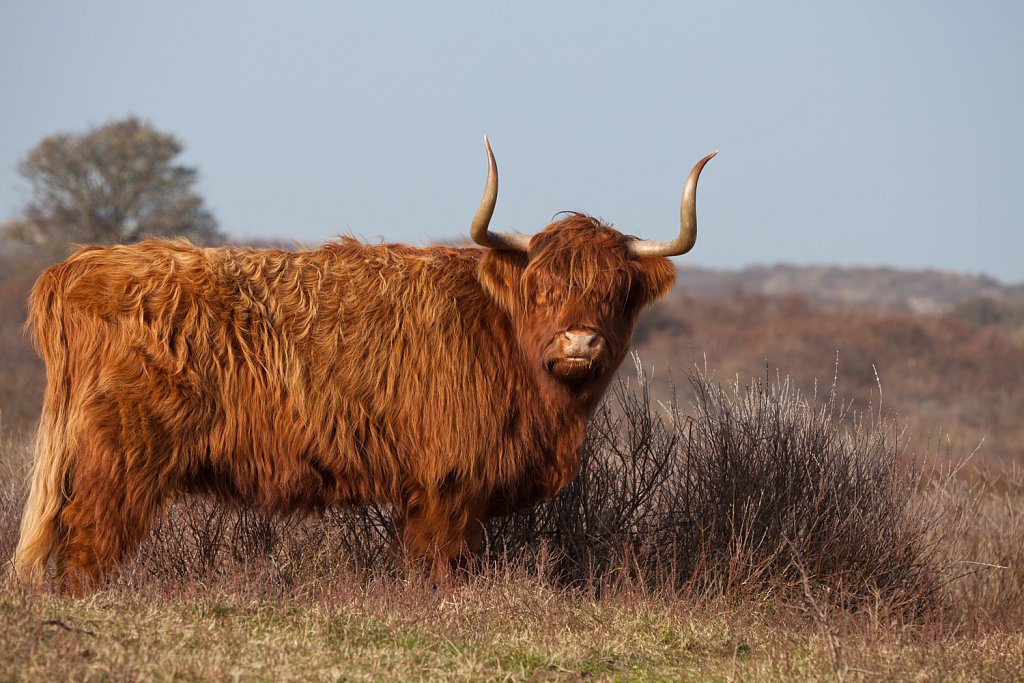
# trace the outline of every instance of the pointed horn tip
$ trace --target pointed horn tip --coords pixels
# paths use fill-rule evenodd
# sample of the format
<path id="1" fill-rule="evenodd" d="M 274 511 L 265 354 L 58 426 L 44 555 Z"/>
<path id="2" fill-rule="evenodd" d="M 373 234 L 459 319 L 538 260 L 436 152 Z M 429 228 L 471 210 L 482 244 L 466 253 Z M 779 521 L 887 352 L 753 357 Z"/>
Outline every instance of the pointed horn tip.
<path id="1" fill-rule="evenodd" d="M 693 167 L 691 171 L 691 177 L 695 180 L 706 165 L 713 157 L 717 155 L 719 150 L 715 150 L 698 161 Z"/>

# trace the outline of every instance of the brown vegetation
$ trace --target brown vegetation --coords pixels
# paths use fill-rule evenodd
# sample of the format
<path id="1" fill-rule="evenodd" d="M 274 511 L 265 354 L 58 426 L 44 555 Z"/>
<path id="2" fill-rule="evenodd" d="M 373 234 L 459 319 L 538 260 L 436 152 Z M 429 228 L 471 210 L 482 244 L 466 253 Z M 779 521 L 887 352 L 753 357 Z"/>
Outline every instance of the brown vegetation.
<path id="1" fill-rule="evenodd" d="M 0 268 L 7 268 L 0 278 L 0 426 L 15 431 L 28 431 L 38 418 L 44 383 L 44 372 L 42 363 L 27 341 L 23 333 L 23 326 L 27 316 L 27 304 L 28 292 L 38 273 L 31 269 L 16 268 L 13 263 L 5 263 L 0 259 Z"/>
<path id="2" fill-rule="evenodd" d="M 722 380 L 787 377 L 807 395 L 828 386 L 837 375 L 845 396 L 860 410 L 882 407 L 893 414 L 909 433 L 911 451 L 921 453 L 933 450 L 962 457 L 978 449 L 977 464 L 1003 466 L 1024 460 L 1024 421 L 1020 420 L 1024 397 L 1024 345 L 1009 331 L 993 326 L 972 325 L 950 314 L 928 315 L 889 310 L 826 308 L 796 296 L 770 297 L 741 295 L 725 300 L 696 299 L 677 292 L 644 317 L 635 339 L 640 355 L 666 378 L 668 373 L 697 366 L 711 368 Z M 657 395 L 664 396 L 663 383 Z"/>
<path id="3" fill-rule="evenodd" d="M 1008 285 L 986 276 L 931 270 L 902 270 L 880 267 L 795 266 L 789 265 L 751 266 L 736 270 L 712 270 L 686 264 L 680 270 L 679 283 L 683 291 L 702 299 L 726 300 L 737 294 L 767 297 L 797 295 L 815 304 L 830 307 L 878 309 L 931 314 L 944 313 L 958 306 L 976 301 L 987 301 L 1014 309 L 1024 306 L 1024 283 Z"/>

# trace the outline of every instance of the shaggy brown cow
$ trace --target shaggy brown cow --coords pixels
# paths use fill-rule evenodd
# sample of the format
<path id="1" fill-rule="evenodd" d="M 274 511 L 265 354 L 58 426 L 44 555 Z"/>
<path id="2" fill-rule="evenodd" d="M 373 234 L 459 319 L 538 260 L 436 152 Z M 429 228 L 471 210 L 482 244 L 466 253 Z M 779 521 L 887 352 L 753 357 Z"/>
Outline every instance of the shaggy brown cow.
<path id="1" fill-rule="evenodd" d="M 676 271 L 666 256 L 688 251 L 696 236 L 695 193 L 699 174 L 710 155 L 693 168 L 683 192 L 680 234 L 670 242 L 637 241 L 586 215 L 572 214 L 531 237 L 487 230 L 497 195 L 497 169 L 488 144 L 489 180 L 470 233 L 486 249 L 363 244 L 351 238 L 303 252 L 197 247 L 183 241 L 150 241 L 128 246 L 85 248 L 42 274 L 31 295 L 29 322 L 48 380 L 15 567 L 24 580 L 38 585 L 53 554 L 59 583 L 75 592 L 89 587 L 138 546 L 165 502 L 178 492 L 206 492 L 241 504 L 283 513 L 337 504 L 390 503 L 400 520 L 405 547 L 412 556 L 432 557 L 435 577 L 481 547 L 482 521 L 552 497 L 576 475 L 585 424 L 628 349 L 638 312 L 672 287 Z"/>

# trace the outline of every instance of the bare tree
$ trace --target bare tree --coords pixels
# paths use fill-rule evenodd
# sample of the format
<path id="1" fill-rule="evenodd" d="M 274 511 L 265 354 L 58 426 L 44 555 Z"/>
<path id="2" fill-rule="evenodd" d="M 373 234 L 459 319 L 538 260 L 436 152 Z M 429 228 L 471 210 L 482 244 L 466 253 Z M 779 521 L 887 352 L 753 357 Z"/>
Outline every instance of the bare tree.
<path id="1" fill-rule="evenodd" d="M 157 131 L 148 123 L 130 117 L 94 128 L 82 135 L 60 134 L 47 137 L 36 146 L 19 165 L 19 172 L 31 185 L 32 197 L 21 216 L 2 225 L 4 236 L 13 242 L 55 253 L 66 251 L 71 244 L 103 244 L 133 242 L 149 236 L 183 236 L 200 243 L 214 243 L 221 239 L 215 220 L 194 188 L 198 170 L 175 162 L 184 147 L 173 135 Z"/>

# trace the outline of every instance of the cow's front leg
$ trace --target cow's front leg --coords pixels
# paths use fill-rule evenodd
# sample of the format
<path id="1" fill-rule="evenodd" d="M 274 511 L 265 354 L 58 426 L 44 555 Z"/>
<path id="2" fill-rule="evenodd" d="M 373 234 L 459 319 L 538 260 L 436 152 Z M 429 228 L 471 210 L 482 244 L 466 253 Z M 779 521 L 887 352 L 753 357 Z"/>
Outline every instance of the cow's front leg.
<path id="1" fill-rule="evenodd" d="M 412 496 L 406 509 L 402 534 L 403 543 L 410 558 L 422 562 L 433 583 L 442 583 L 461 571 L 470 570 L 478 561 L 483 535 L 483 526 L 480 520 L 479 506 L 464 498 L 429 492 Z"/>

